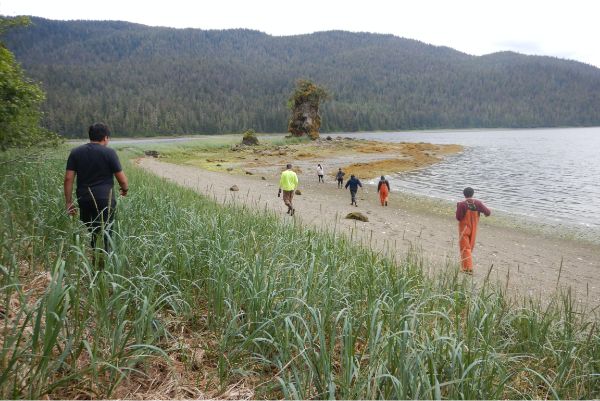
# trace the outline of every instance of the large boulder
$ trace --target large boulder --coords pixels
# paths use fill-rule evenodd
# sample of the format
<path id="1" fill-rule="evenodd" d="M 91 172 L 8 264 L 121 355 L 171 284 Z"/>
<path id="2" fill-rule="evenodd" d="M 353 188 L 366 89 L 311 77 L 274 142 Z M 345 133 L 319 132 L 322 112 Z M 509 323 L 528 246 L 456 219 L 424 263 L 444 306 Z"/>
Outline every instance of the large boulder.
<path id="1" fill-rule="evenodd" d="M 243 134 L 242 143 L 243 145 L 250 146 L 254 146 L 259 144 L 258 138 L 257 137 L 255 131 L 251 129 L 252 130 L 248 130 Z"/>
<path id="2" fill-rule="evenodd" d="M 299 80 L 295 91 L 290 99 L 290 106 L 292 114 L 288 124 L 288 130 L 294 137 L 301 137 L 305 135 L 309 136 L 313 140 L 319 138 L 319 132 L 321 124 L 321 117 L 319 113 L 319 107 L 321 102 L 327 98 L 327 92 L 322 88 L 309 81 L 303 80 Z"/>
<path id="3" fill-rule="evenodd" d="M 313 139 L 319 138 L 319 133 L 321 122 L 321 118 L 319 114 L 318 108 L 312 105 L 308 102 L 298 104 L 294 109 L 291 120 L 290 120 L 288 128 L 291 134 L 296 137 L 300 137 L 306 135 Z"/>

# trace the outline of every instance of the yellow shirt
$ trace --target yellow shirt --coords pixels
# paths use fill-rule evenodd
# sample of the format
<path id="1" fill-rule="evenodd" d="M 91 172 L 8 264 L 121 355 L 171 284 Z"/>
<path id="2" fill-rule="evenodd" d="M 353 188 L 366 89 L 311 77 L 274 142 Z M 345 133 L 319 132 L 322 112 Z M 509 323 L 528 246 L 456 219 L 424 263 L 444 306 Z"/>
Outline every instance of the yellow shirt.
<path id="1" fill-rule="evenodd" d="M 298 184 L 298 180 L 297 176 L 295 172 L 291 170 L 285 170 L 281 175 L 279 186 L 282 190 L 288 191 L 292 191 L 295 190 Z"/>

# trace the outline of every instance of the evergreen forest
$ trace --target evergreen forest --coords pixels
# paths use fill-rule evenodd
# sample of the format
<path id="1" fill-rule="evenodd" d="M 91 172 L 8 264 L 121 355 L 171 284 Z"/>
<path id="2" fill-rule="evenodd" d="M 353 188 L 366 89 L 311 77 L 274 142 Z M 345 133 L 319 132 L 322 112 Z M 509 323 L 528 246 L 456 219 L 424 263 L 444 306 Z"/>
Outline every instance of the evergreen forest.
<path id="1" fill-rule="evenodd" d="M 142 136 L 202 133 L 209 134 L 240 132 L 251 129 L 261 132 L 286 132 L 290 115 L 288 103 L 298 79 L 308 79 L 325 88 L 331 97 L 322 106 L 322 131 L 409 130 L 413 129 L 521 127 L 600 126 L 600 69 L 583 63 L 550 57 L 530 56 L 509 52 L 473 56 L 451 49 L 389 35 L 333 31 L 294 36 L 280 37 L 245 29 L 223 30 L 176 29 L 113 21 L 58 21 L 31 17 L 32 25 L 9 30 L 1 40 L 15 56 L 28 76 L 38 82 L 46 94 L 43 122 L 45 128 L 67 137 L 84 137 L 88 125 L 96 121 L 105 121 L 118 136 Z"/>

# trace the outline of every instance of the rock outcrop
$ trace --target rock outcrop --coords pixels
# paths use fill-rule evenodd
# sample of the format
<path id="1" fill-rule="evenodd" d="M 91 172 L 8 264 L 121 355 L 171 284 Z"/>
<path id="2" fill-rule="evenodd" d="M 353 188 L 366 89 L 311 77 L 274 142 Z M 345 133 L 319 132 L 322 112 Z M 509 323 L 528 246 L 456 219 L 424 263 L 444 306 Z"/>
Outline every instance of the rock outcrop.
<path id="1" fill-rule="evenodd" d="M 242 145 L 250 146 L 254 146 L 259 144 L 259 143 L 258 139 L 254 130 L 247 130 L 243 135 L 242 141 Z"/>
<path id="2" fill-rule="evenodd" d="M 292 115 L 289 121 L 288 130 L 294 137 L 301 137 L 305 135 L 309 136 L 313 140 L 319 138 L 319 132 L 321 124 L 321 117 L 319 113 L 319 103 L 327 98 L 327 92 L 310 81 L 301 80 L 297 84 L 296 89 L 290 101 L 290 107 L 292 111 Z"/>

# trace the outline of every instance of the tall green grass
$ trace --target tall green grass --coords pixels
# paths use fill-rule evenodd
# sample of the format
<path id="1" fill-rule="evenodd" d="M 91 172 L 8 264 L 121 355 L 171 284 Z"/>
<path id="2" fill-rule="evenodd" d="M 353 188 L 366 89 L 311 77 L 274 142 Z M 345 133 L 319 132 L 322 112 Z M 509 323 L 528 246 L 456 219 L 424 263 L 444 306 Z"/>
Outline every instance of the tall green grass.
<path id="1" fill-rule="evenodd" d="M 177 320 L 190 330 L 208 330 L 217 339 L 214 349 L 206 350 L 216 365 L 216 379 L 222 389 L 245 378 L 258 398 L 401 398 L 454 399 L 545 398 L 597 398 L 599 394 L 600 337 L 595 312 L 573 302 L 568 292 L 551 300 L 510 301 L 500 288 L 489 282 L 476 288 L 452 266 L 438 268 L 441 272 L 431 279 L 417 246 L 399 262 L 360 247 L 338 233 L 323 233 L 285 221 L 259 208 L 224 206 L 126 165 L 132 188 L 128 197 L 119 201 L 113 252 L 105 257 L 104 270 L 94 265 L 86 230 L 63 213 L 62 176 L 67 152 L 62 149 L 41 160 L 0 164 L 0 270 L 0 307 L 4 311 L 0 321 L 0 395 L 4 398 L 39 398 L 45 395 L 69 397 L 84 394 L 98 398 L 111 397 L 129 374 L 147 374 L 145 361 L 158 357 L 168 358 L 175 334 L 170 321 Z"/>

